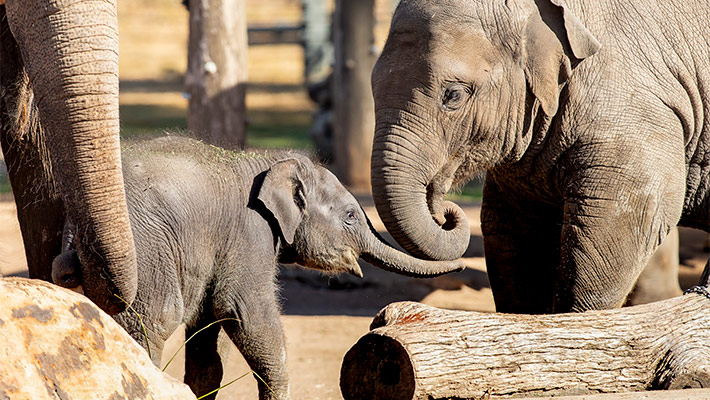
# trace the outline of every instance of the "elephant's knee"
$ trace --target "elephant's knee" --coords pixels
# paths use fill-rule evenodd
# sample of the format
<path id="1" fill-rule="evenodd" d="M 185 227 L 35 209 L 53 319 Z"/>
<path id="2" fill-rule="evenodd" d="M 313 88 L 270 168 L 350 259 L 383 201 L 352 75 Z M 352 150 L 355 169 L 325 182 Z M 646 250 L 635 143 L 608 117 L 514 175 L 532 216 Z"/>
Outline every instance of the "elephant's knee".
<path id="1" fill-rule="evenodd" d="M 678 280 L 679 264 L 679 240 L 677 228 L 674 228 L 656 250 L 637 280 L 636 284 L 627 301 L 627 305 L 635 305 L 648 303 L 682 295 L 682 291 Z"/>

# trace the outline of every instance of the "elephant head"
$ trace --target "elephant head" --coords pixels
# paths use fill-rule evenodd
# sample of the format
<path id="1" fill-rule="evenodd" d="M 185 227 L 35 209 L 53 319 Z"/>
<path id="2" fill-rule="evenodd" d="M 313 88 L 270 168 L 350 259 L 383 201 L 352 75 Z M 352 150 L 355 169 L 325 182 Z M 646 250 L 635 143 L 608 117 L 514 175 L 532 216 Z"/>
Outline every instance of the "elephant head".
<path id="1" fill-rule="evenodd" d="M 362 278 L 362 272 L 357 262 L 360 257 L 379 268 L 405 275 L 420 277 L 431 277 L 463 269 L 465 265 L 456 261 L 430 261 L 418 259 L 390 247 L 376 232 L 356 199 L 338 180 L 332 173 L 321 167 L 313 167 L 310 161 L 291 158 L 277 162 L 267 171 L 257 197 L 276 220 L 285 244 L 279 262 L 296 263 L 304 266 L 329 272 L 347 272 Z"/>
<path id="2" fill-rule="evenodd" d="M 135 253 L 123 186 L 120 155 L 118 104 L 118 35 L 116 3 L 111 0 L 6 0 L 6 9 L 9 26 L 15 38 L 34 92 L 35 102 L 44 131 L 54 174 L 69 218 L 76 226 L 76 244 L 78 259 L 81 265 L 81 282 L 85 294 L 104 310 L 112 314 L 121 311 L 135 298 L 137 286 Z"/>
<path id="3" fill-rule="evenodd" d="M 388 230 L 404 248 L 416 255 L 433 259 L 453 259 L 462 255 L 470 238 L 468 223 L 459 206 L 441 199 L 452 186 L 462 184 L 478 173 L 519 161 L 529 146 L 542 140 L 534 126 L 548 123 L 557 112 L 561 90 L 579 61 L 597 52 L 600 44 L 560 0 L 461 1 L 457 0 L 403 0 L 395 11 L 387 41 L 372 73 L 372 87 L 375 100 L 376 128 L 372 156 L 372 187 L 377 209 Z"/>

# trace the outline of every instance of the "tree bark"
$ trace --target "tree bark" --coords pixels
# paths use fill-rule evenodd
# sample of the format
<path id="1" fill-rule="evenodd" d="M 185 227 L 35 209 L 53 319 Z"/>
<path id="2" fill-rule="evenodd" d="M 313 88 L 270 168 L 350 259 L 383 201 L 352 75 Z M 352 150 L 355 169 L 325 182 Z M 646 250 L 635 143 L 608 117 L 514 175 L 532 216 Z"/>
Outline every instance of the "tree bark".
<path id="1" fill-rule="evenodd" d="M 372 331 L 360 339 L 345 356 L 341 371 L 341 389 L 345 400 L 370 398 L 395 399 L 477 399 L 489 396 L 541 396 L 710 387 L 710 298 L 692 293 L 660 302 L 620 309 L 572 314 L 542 315 L 493 314 L 443 310 L 412 302 L 393 303 L 380 311 L 371 325 Z"/>
<path id="2" fill-rule="evenodd" d="M 374 0 L 337 0 L 334 18 L 334 30 L 335 60 L 333 89 L 334 93 L 334 153 L 336 172 L 343 183 L 353 189 L 370 191 L 370 161 L 374 131 L 374 102 L 370 85 L 370 76 L 375 59 L 373 50 L 374 38 Z"/>
<path id="3" fill-rule="evenodd" d="M 247 32 L 244 0 L 189 0 L 190 20 L 188 55 L 188 66 L 186 74 L 186 89 L 189 95 L 188 128 L 198 137 L 212 144 L 232 149 L 243 149 L 246 143 L 246 111 L 245 100 L 247 77 Z"/>
<path id="4" fill-rule="evenodd" d="M 33 101 L 33 94 L 17 44 L 9 29 L 4 6 L 0 6 L 0 140 L 17 209 L 18 219 L 23 239 L 30 278 L 51 281 L 51 267 L 53 258 L 61 252 L 61 235 L 65 218 L 63 203 L 57 189 L 43 132 L 36 107 Z"/>

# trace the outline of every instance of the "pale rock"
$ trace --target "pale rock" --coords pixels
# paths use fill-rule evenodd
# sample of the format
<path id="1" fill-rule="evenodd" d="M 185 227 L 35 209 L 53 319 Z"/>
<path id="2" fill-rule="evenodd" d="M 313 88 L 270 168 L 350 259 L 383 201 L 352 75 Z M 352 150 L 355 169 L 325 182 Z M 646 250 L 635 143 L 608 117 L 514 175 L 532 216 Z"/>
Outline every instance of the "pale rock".
<path id="1" fill-rule="evenodd" d="M 84 296 L 42 281 L 19 278 L 0 278 L 0 399 L 111 399 L 196 399 L 189 388 L 161 371 L 153 365 L 146 352 L 110 317 Z"/>

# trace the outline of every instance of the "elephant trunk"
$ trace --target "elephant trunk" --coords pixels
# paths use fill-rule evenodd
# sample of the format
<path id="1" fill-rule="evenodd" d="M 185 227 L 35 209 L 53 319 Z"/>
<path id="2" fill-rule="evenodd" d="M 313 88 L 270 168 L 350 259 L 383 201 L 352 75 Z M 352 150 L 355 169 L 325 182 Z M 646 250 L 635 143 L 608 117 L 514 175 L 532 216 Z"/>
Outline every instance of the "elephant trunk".
<path id="1" fill-rule="evenodd" d="M 364 260 L 377 267 L 385 270 L 408 276 L 426 278 L 463 270 L 465 266 L 461 261 L 432 261 L 419 259 L 399 251 L 393 248 L 384 241 L 371 226 L 371 234 L 366 238 L 364 248 L 360 256 Z"/>
<path id="2" fill-rule="evenodd" d="M 433 148 L 432 144 L 421 143 L 414 134 L 387 127 L 376 131 L 373 147 L 371 176 L 373 196 L 378 213 L 386 227 L 398 243 L 415 256 L 435 260 L 451 260 L 462 256 L 467 249 L 470 238 L 470 229 L 468 221 L 462 210 L 454 203 L 441 200 L 451 184 L 451 178 L 458 163 L 449 163 L 441 168 L 436 162 L 441 157 L 434 153 L 429 157 L 417 155 L 424 149 Z"/>
<path id="3" fill-rule="evenodd" d="M 118 36 L 116 3 L 109 0 L 6 0 L 9 27 L 17 40 L 34 91 L 41 122 L 45 130 L 52 165 L 69 219 L 76 225 L 76 244 L 81 270 L 82 286 L 87 296 L 110 315 L 122 311 L 135 297 L 137 286 L 135 250 L 127 211 L 121 168 L 118 105 Z"/>

